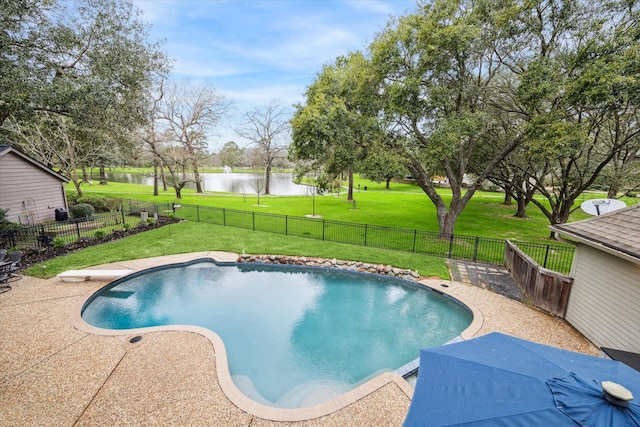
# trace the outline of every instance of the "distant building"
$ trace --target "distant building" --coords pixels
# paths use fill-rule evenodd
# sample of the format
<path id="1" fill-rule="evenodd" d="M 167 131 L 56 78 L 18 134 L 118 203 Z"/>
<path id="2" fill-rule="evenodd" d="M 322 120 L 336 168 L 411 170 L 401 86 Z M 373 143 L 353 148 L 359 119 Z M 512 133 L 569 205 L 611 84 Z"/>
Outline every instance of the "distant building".
<path id="1" fill-rule="evenodd" d="M 597 346 L 611 348 L 640 354 L 640 203 L 629 207 L 580 221 L 552 226 L 551 229 L 577 242 L 571 275 L 574 279 L 569 297 L 565 319 Z"/>
<path id="2" fill-rule="evenodd" d="M 69 180 L 18 150 L 8 145 L 0 145 L 0 208 L 7 211 L 7 219 L 12 222 L 27 224 L 35 224 L 55 219 L 55 208 L 68 209 L 65 192 L 65 185 Z"/>

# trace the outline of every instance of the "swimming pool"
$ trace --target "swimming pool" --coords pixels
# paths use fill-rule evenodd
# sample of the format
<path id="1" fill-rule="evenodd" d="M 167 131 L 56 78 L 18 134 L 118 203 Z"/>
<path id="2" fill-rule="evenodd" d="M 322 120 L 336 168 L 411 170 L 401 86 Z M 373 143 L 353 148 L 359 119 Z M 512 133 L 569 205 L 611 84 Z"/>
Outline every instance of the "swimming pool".
<path id="1" fill-rule="evenodd" d="M 384 371 L 394 370 L 418 357 L 420 348 L 439 345 L 458 336 L 471 322 L 471 314 L 464 306 L 437 293 L 409 282 L 375 275 L 305 267 L 229 264 L 200 261 L 151 269 L 117 281 L 93 295 L 83 306 L 82 317 L 87 323 L 101 328 L 121 330 L 164 325 L 197 325 L 212 330 L 223 339 L 228 358 L 229 369 L 236 387 L 253 400 L 272 407 L 295 408 L 310 406 L 337 397 Z"/>

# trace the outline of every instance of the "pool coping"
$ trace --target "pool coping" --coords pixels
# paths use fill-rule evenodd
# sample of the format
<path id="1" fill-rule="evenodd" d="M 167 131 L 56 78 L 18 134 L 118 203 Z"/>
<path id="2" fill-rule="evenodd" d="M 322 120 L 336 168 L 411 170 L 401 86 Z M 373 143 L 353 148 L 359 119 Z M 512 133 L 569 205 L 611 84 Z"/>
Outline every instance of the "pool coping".
<path id="1" fill-rule="evenodd" d="M 208 339 L 212 345 L 215 356 L 216 372 L 219 384 L 223 392 L 232 403 L 242 410 L 257 417 L 274 421 L 305 421 L 328 415 L 352 404 L 389 384 L 395 384 L 410 400 L 413 395 L 413 389 L 403 377 L 395 372 L 385 372 L 371 379 L 342 395 L 325 402 L 312 406 L 301 408 L 278 408 L 264 405 L 253 400 L 242 393 L 233 382 L 228 365 L 226 349 L 223 341 L 215 332 L 203 327 L 188 325 L 172 325 L 120 330 L 114 330 L 99 328 L 89 324 L 81 317 L 82 310 L 87 302 L 100 290 L 122 279 L 111 282 L 99 284 L 92 288 L 74 303 L 69 316 L 70 324 L 78 330 L 95 335 L 110 336 L 133 336 L 146 333 L 168 331 L 180 331 L 196 333 Z M 483 323 L 483 315 L 474 305 L 450 294 L 442 285 L 437 289 L 434 279 L 426 279 L 413 283 L 430 289 L 435 292 L 446 296 L 466 307 L 472 315 L 472 322 L 458 337 L 464 340 L 473 337 L 480 329 Z M 162 265 L 180 264 L 209 259 L 220 265 L 228 265 L 236 263 L 227 261 L 216 261 L 215 257 L 209 255 L 188 261 L 175 263 L 168 263 Z M 137 268 L 131 275 L 135 275 L 144 270 L 153 269 L 154 267 Z"/>

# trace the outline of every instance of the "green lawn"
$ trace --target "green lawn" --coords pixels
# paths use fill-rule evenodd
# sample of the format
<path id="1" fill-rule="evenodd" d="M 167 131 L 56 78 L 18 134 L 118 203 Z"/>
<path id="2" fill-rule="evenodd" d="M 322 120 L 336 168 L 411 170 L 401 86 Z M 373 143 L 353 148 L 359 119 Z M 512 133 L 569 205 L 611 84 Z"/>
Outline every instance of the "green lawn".
<path id="1" fill-rule="evenodd" d="M 53 259 L 25 270 L 23 274 L 40 277 L 51 277 L 63 271 L 118 261 L 182 253 L 205 251 L 228 251 L 238 253 L 275 254 L 330 258 L 377 263 L 415 270 L 425 276 L 449 277 L 444 259 L 405 252 L 393 251 L 328 242 L 282 235 L 187 221 L 134 235 L 121 240 L 85 249 L 78 252 Z"/>
<path id="2" fill-rule="evenodd" d="M 315 213 L 329 220 L 398 227 L 437 232 L 438 228 L 435 207 L 423 192 L 416 185 L 392 183 L 390 190 L 385 190 L 384 184 L 356 178 L 355 189 L 360 184 L 361 191 L 355 191 L 356 207 L 350 202 L 346 202 L 346 194 L 343 190 L 339 196 L 334 194 L 315 197 Z M 459 216 L 454 234 L 502 239 L 511 239 L 531 242 L 548 243 L 549 231 L 547 218 L 533 205 L 529 206 L 527 219 L 514 218 L 515 206 L 504 206 L 502 193 L 478 192 Z M 183 198 L 177 203 L 297 216 L 304 216 L 313 212 L 311 196 L 260 196 L 260 206 L 256 205 L 258 196 L 208 192 L 197 195 L 194 190 L 182 190 Z M 132 184 L 110 183 L 106 186 L 83 186 L 84 194 L 97 194 L 166 203 L 177 201 L 172 188 L 154 198 L 151 187 Z M 577 209 L 571 217 L 571 221 L 588 218 L 581 210 Z M 441 188 L 440 192 L 445 200 L 450 199 L 450 190 Z M 602 193 L 585 194 L 585 198 L 604 197 Z M 73 192 L 73 185 L 67 188 Z M 635 203 L 635 199 L 625 201 Z M 585 199 L 581 198 L 576 206 Z"/>
<path id="3" fill-rule="evenodd" d="M 212 250 L 229 251 L 238 253 L 275 254 L 334 258 L 384 264 L 416 270 L 422 275 L 449 278 L 444 259 L 405 252 L 371 248 L 194 222 L 184 222 L 134 236 L 115 242 L 91 248 L 46 262 L 46 269 L 38 265 L 27 270 L 25 274 L 52 276 L 64 270 L 124 260 L 188 252 Z M 355 192 L 356 205 L 345 200 L 346 192 L 315 197 L 315 212 L 328 220 L 406 228 L 438 232 L 435 208 L 425 194 L 416 185 L 392 183 L 390 191 L 384 188 L 384 184 L 356 178 L 355 187 L 362 189 Z M 312 196 L 260 196 L 260 206 L 257 205 L 257 196 L 209 192 L 197 195 L 193 190 L 183 190 L 183 198 L 177 201 L 172 188 L 156 197 L 152 196 L 152 187 L 132 184 L 110 183 L 106 186 L 84 184 L 83 191 L 87 194 L 143 200 L 170 204 L 175 201 L 183 205 L 196 205 L 293 216 L 302 216 L 312 213 Z M 536 207 L 531 205 L 528 210 L 529 217 L 525 219 L 514 218 L 515 206 L 504 206 L 502 193 L 478 192 L 457 220 L 455 234 L 542 243 L 549 243 L 548 221 Z M 585 219 L 587 215 L 577 208 L 570 220 Z M 600 193 L 592 193 L 579 200 L 576 207 L 586 198 L 605 197 Z M 450 197 L 450 191 L 442 188 L 440 192 L 446 201 Z M 75 190 L 71 184 L 66 190 Z M 635 203 L 636 199 L 625 202 Z"/>

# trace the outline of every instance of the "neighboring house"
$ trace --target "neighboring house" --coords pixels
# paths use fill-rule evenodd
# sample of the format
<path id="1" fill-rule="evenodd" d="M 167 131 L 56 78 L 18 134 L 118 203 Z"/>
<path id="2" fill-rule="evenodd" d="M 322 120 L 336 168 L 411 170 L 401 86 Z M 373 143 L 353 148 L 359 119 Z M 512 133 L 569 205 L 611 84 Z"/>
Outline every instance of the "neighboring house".
<path id="1" fill-rule="evenodd" d="M 552 226 L 551 229 L 577 242 L 571 274 L 574 280 L 569 298 L 565 319 L 597 346 L 617 349 L 629 352 L 640 353 L 640 203 L 623 209 L 577 222 Z"/>
<path id="2" fill-rule="evenodd" d="M 69 180 L 18 150 L 8 145 L 0 145 L 0 208 L 7 211 L 7 219 L 12 222 L 26 224 L 34 224 L 55 219 L 55 208 L 61 208 L 68 209 L 64 187 Z"/>

